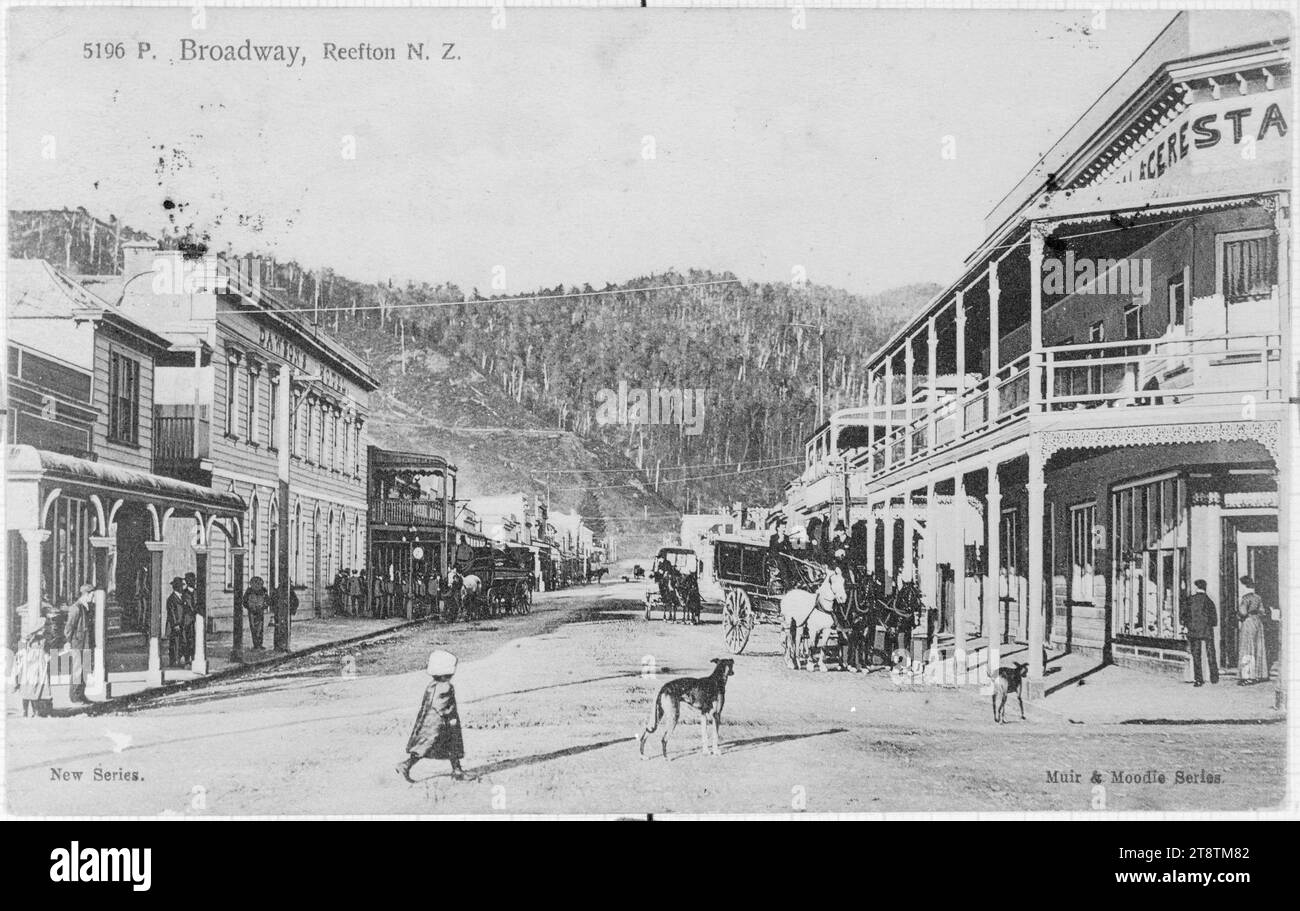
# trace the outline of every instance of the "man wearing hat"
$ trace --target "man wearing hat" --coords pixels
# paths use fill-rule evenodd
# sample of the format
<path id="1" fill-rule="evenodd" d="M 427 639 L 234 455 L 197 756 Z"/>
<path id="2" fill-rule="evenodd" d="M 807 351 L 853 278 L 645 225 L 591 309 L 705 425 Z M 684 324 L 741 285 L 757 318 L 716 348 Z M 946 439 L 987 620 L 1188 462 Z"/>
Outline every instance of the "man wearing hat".
<path id="1" fill-rule="evenodd" d="M 172 591 L 165 604 L 166 630 L 168 641 L 168 656 L 169 666 L 175 666 L 180 663 L 183 650 L 183 618 L 185 611 L 185 580 L 178 575 L 171 580 Z"/>
<path id="2" fill-rule="evenodd" d="M 70 676 L 69 699 L 75 703 L 84 704 L 90 702 L 85 697 L 85 667 L 84 656 L 90 645 L 91 635 L 91 624 L 90 607 L 93 602 L 94 587 L 89 584 L 82 584 L 79 589 L 78 597 L 69 608 L 67 619 L 64 628 L 64 644 L 63 653 L 70 656 Z"/>
<path id="3" fill-rule="evenodd" d="M 848 542 L 845 525 L 842 520 L 838 520 L 834 527 L 833 533 L 828 546 L 828 552 L 832 560 L 843 563 L 844 555 L 848 549 Z"/>
<path id="4" fill-rule="evenodd" d="M 451 681 L 457 666 L 457 657 L 444 649 L 431 652 L 427 670 L 432 679 L 425 690 L 421 706 L 406 746 L 408 758 L 396 766 L 396 771 L 409 782 L 414 782 L 410 775 L 411 768 L 421 759 L 448 759 L 451 764 L 453 779 L 462 780 L 466 777 L 459 761 L 464 757 L 463 741 L 455 694 Z"/>

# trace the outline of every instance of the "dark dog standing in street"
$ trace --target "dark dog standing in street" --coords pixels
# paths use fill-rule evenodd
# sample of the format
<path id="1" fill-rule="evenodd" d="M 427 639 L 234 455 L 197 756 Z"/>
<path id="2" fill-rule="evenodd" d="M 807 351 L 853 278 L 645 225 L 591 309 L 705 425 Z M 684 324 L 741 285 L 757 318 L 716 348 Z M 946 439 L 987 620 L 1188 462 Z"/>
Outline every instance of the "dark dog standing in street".
<path id="1" fill-rule="evenodd" d="M 644 760 L 644 745 L 648 736 L 655 732 L 667 715 L 667 721 L 661 740 L 662 756 L 667 759 L 667 739 L 678 723 L 682 705 L 689 706 L 699 713 L 703 755 L 709 755 L 708 728 L 713 727 L 713 755 L 720 755 L 718 732 L 724 703 L 727 678 L 734 674 L 734 660 L 714 658 L 715 669 L 710 676 L 702 678 L 679 678 L 662 685 L 655 699 L 651 723 L 639 736 L 639 752 Z"/>
<path id="2" fill-rule="evenodd" d="M 1023 700 L 1023 684 L 1029 668 L 1029 664 L 1018 662 L 1012 667 L 999 668 L 993 680 L 993 692 L 992 697 L 993 715 L 995 723 L 1005 723 L 1005 704 L 1010 693 L 1014 692 L 1018 697 L 1021 719 L 1025 719 Z"/>

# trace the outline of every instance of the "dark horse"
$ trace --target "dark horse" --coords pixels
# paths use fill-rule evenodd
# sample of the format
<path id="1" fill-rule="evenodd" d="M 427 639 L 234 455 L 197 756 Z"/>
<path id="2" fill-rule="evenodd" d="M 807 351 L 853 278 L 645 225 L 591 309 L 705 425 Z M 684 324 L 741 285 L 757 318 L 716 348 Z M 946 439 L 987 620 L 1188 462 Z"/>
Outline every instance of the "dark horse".
<path id="1" fill-rule="evenodd" d="M 701 601 L 697 573 L 692 572 L 678 575 L 673 581 L 674 594 L 683 609 L 683 621 L 692 624 L 699 624 L 701 615 Z"/>
<path id="2" fill-rule="evenodd" d="M 596 569 L 588 569 L 586 582 L 590 582 L 594 581 L 598 583 L 603 582 L 603 578 L 607 573 L 609 568 L 600 568 Z"/>
<path id="3" fill-rule="evenodd" d="M 875 576 L 863 574 L 861 580 L 850 588 L 850 599 L 845 611 L 844 624 L 850 633 L 848 642 L 859 651 L 853 658 L 860 661 L 863 656 L 870 665 L 878 628 L 884 631 L 883 654 L 886 664 L 900 645 L 910 651 L 913 631 L 924 609 L 919 586 L 913 581 L 906 581 L 899 585 L 892 597 L 885 594 L 883 585 Z M 861 641 L 865 632 L 865 642 Z"/>

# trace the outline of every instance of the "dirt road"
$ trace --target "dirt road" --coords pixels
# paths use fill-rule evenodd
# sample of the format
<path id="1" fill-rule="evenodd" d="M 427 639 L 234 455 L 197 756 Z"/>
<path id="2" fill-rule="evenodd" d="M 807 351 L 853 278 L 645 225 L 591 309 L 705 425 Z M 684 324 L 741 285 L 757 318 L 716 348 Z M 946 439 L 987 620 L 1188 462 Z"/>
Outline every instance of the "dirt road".
<path id="1" fill-rule="evenodd" d="M 1274 807 L 1283 798 L 1284 725 L 1079 725 L 1031 706 L 1028 720 L 993 726 L 987 702 L 969 690 L 896 687 L 885 674 L 795 673 L 781 665 L 775 631 L 760 627 L 729 683 L 720 757 L 699 756 L 699 730 L 684 723 L 671 740 L 669 758 L 639 759 L 636 741 L 657 688 L 670 676 L 707 674 L 711 657 L 726 655 L 716 615 L 699 628 L 644 621 L 639 608 L 640 585 L 616 583 L 539 596 L 533 614 L 468 625 L 417 627 L 356 647 L 306 656 L 261 673 L 162 699 L 116 715 L 54 719 L 7 718 L 8 808 L 13 814 L 350 815 L 438 814 L 815 812 L 1065 810 L 1224 810 Z M 424 664 L 432 647 L 447 647 L 462 658 L 456 684 L 472 782 L 450 780 L 446 762 L 421 761 L 411 786 L 394 774 L 425 684 Z"/>

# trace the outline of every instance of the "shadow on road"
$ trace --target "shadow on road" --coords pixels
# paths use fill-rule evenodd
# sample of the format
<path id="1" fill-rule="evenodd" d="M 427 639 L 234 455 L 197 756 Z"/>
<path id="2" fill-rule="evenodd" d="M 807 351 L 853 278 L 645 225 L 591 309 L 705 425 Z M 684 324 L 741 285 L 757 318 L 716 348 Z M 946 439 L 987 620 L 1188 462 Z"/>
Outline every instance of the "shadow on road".
<path id="1" fill-rule="evenodd" d="M 1095 666 L 1068 679 L 1062 681 L 1046 689 L 1045 696 L 1049 696 L 1063 689 L 1077 684 L 1084 679 L 1093 675 L 1105 669 L 1108 665 L 1104 663 Z"/>
<path id="2" fill-rule="evenodd" d="M 467 769 L 468 774 L 476 778 L 497 772 L 501 772 L 606 748 L 616 744 L 635 742 L 636 738 L 630 736 L 580 746 L 570 747 L 558 750 L 502 760 L 473 768 Z"/>
<path id="3" fill-rule="evenodd" d="M 792 741 L 842 733 L 847 733 L 847 729 L 841 728 L 833 728 L 810 733 L 770 735 L 737 741 L 729 741 L 723 751 L 725 754 L 744 751 L 745 749 Z"/>
<path id="4" fill-rule="evenodd" d="M 471 699 L 461 701 L 465 704 L 479 704 L 486 701 L 502 697 L 526 694 L 559 688 L 618 679 L 633 678 L 641 676 L 641 671 L 627 671 L 599 677 L 578 680 L 566 681 L 534 687 L 489 694 Z"/>

